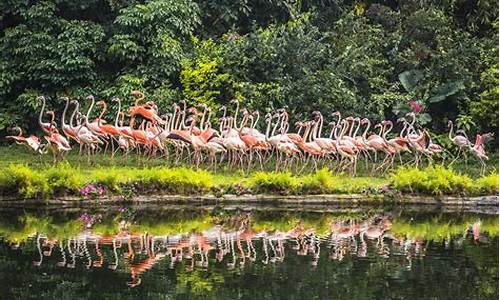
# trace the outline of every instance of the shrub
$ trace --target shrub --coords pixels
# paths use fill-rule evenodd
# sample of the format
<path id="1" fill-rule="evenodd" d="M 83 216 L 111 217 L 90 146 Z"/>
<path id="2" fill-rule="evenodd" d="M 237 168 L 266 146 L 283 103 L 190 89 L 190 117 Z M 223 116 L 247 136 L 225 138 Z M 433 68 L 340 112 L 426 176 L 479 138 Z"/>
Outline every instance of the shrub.
<path id="1" fill-rule="evenodd" d="M 154 168 L 140 170 L 136 175 L 136 179 L 139 184 L 154 186 L 165 192 L 171 193 L 188 194 L 196 194 L 206 192 L 212 187 L 213 179 L 211 173 L 201 170 L 194 170 L 187 168 L 173 168 L 158 167 Z"/>
<path id="2" fill-rule="evenodd" d="M 468 176 L 457 174 L 451 169 L 446 168 L 442 166 L 430 166 L 422 170 L 409 167 L 400 167 L 392 177 L 392 181 L 391 185 L 395 188 L 403 192 L 412 192 L 435 195 L 450 194 L 471 194 L 472 190 L 472 181 Z"/>
<path id="3" fill-rule="evenodd" d="M 250 185 L 256 192 L 261 193 L 278 193 L 284 195 L 292 194 L 296 193 L 298 189 L 300 184 L 298 179 L 292 176 L 290 172 L 279 173 L 275 172 L 256 172 L 251 176 L 250 181 Z"/>
<path id="4" fill-rule="evenodd" d="M 496 174 L 492 173 L 492 174 L 480 178 L 476 180 L 475 184 L 475 188 L 476 194 L 485 195 L 483 194 L 491 195 L 495 195 L 499 193 L 499 179 L 498 174 Z"/>
<path id="5" fill-rule="evenodd" d="M 80 172 L 80 168 L 75 168 L 71 166 L 67 163 L 63 163 L 56 167 L 52 167 L 43 173 L 47 180 L 48 184 L 52 190 L 53 194 L 57 195 L 62 194 L 69 192 L 75 194 L 84 183 L 84 179 Z"/>
<path id="6" fill-rule="evenodd" d="M 0 189 L 3 194 L 17 194 L 24 198 L 45 197 L 52 194 L 52 190 L 48 183 L 46 178 L 41 174 L 30 169 L 27 165 L 13 164 L 6 168 L 0 178 Z"/>
<path id="7" fill-rule="evenodd" d="M 93 182 L 101 184 L 110 190 L 115 191 L 120 191 L 120 184 L 124 184 L 124 183 L 128 182 L 128 169 L 124 168 L 107 168 L 105 169 L 98 169 L 91 172 L 90 177 Z"/>
<path id="8" fill-rule="evenodd" d="M 306 194 L 320 194 L 329 192 L 331 186 L 331 182 L 333 177 L 328 168 L 322 168 L 322 169 L 313 174 L 307 175 L 300 178 L 301 184 L 300 192 Z"/>

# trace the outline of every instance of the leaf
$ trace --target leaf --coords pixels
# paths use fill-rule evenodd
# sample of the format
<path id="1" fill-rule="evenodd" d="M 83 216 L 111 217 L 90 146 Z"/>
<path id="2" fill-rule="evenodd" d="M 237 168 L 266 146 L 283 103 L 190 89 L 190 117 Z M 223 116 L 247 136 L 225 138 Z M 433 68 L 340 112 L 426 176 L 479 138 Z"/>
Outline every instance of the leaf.
<path id="1" fill-rule="evenodd" d="M 449 81 L 446 83 L 438 87 L 433 89 L 432 94 L 432 96 L 427 100 L 431 103 L 434 103 L 439 102 L 443 100 L 447 97 L 452 95 L 465 88 L 463 81 L 459 80 L 454 80 L 456 81 Z"/>
<path id="2" fill-rule="evenodd" d="M 418 115 L 419 121 L 419 123 L 422 125 L 426 124 L 432 121 L 432 117 L 427 113 L 422 113 L 424 114 L 420 114 Z"/>
<path id="3" fill-rule="evenodd" d="M 419 70 L 411 70 L 400 73 L 398 77 L 400 81 L 407 92 L 413 92 L 416 87 L 418 82 L 424 77 L 423 73 Z"/>

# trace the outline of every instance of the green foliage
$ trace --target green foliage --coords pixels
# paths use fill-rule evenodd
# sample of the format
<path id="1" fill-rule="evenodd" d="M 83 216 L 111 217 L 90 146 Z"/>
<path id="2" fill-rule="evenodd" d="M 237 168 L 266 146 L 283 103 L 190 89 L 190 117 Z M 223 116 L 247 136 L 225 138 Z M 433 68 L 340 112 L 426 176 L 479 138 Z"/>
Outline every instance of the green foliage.
<path id="1" fill-rule="evenodd" d="M 498 127 L 499 113 L 498 109 L 499 89 L 498 73 L 499 67 L 498 63 L 496 63 L 482 73 L 481 74 L 481 84 L 484 90 L 480 93 L 478 101 L 476 101 L 471 103 L 470 112 L 471 117 L 479 124 L 483 130 L 491 130 L 494 132 L 498 132 Z"/>
<path id="2" fill-rule="evenodd" d="M 211 174 L 202 170 L 193 170 L 189 168 L 174 168 L 156 167 L 158 168 L 143 169 L 136 172 L 132 172 L 137 183 L 147 186 L 152 185 L 156 187 L 160 193 L 189 194 L 198 194 L 206 192 L 212 187 L 213 178 Z"/>
<path id="3" fill-rule="evenodd" d="M 495 195 L 499 193 L 499 178 L 498 174 L 496 174 L 492 173 L 492 174 L 482 177 L 476 180 L 475 185 L 475 187 L 477 191 L 477 193 L 482 194 L 491 195 Z"/>
<path id="4" fill-rule="evenodd" d="M 216 104 L 227 102 L 232 84 L 231 75 L 228 73 L 223 73 L 221 69 L 222 55 L 222 46 L 217 44 L 211 40 L 203 41 L 193 38 L 195 46 L 192 60 L 187 58 L 181 61 L 182 69 L 180 78 L 183 88 L 183 94 L 193 105 L 202 104 L 206 104 L 214 109 L 218 108 Z"/>
<path id="5" fill-rule="evenodd" d="M 409 112 L 408 100 L 415 99 L 425 110 L 416 116 L 419 125 L 433 126 L 436 131 L 444 130 L 448 119 L 455 119 L 458 115 L 471 116 L 481 131 L 498 131 L 498 8 L 489 1 L 479 1 L 473 8 L 462 1 L 403 1 L 379 4 L 374 2 L 342 1 L 334 4 L 330 1 L 245 1 L 154 0 L 100 1 L 69 0 L 47 1 L 19 1 L 7 0 L 0 3 L 0 129 L 2 136 L 10 125 L 18 124 L 31 131 L 39 130 L 36 121 L 39 104 L 34 99 L 41 94 L 47 96 L 49 108 L 61 112 L 62 106 L 57 98 L 63 94 L 80 99 L 91 93 L 104 98 L 121 97 L 126 108 L 130 103 L 129 91 L 139 88 L 164 111 L 183 96 L 193 104 L 205 103 L 214 108 L 236 97 L 253 109 L 265 110 L 288 105 L 292 118 L 302 119 L 315 110 L 326 112 L 339 110 L 348 115 L 355 114 L 377 119 L 389 118 Z"/>
<path id="6" fill-rule="evenodd" d="M 14 164 L 7 167 L 9 168 L 4 169 L 0 178 L 0 189 L 3 194 L 17 194 L 24 198 L 45 197 L 51 193 L 51 189 L 44 175 L 32 169 L 25 165 Z"/>
<path id="7" fill-rule="evenodd" d="M 295 194 L 299 187 L 300 181 L 289 172 L 280 173 L 274 172 L 255 172 L 250 179 L 250 186 L 255 192 L 260 193 L 266 193 L 286 195 Z"/>
<path id="8" fill-rule="evenodd" d="M 320 194 L 327 193 L 330 191 L 332 183 L 331 184 L 332 179 L 332 175 L 328 169 L 329 168 L 324 168 L 319 170 L 315 173 L 310 175 L 303 176 L 301 179 L 301 192 L 305 194 Z"/>
<path id="9" fill-rule="evenodd" d="M 17 196 L 24 198 L 43 198 L 66 195 L 80 195 L 80 190 L 91 184 L 105 187 L 107 197 L 117 193 L 127 198 L 137 194 L 150 194 L 195 195 L 211 193 L 215 195 L 255 193 L 290 195 L 337 194 L 359 194 L 376 195 L 387 189 L 388 184 L 396 191 L 433 195 L 449 194 L 454 195 L 492 195 L 498 192 L 498 173 L 494 168 L 490 175 L 473 180 L 468 176 L 458 174 L 454 171 L 440 166 L 431 167 L 421 170 L 409 167 L 400 167 L 390 178 L 361 176 L 355 177 L 345 174 L 332 174 L 326 167 L 314 173 L 294 176 L 291 172 L 257 172 L 246 175 L 242 173 L 215 173 L 183 167 L 172 168 L 163 166 L 164 160 L 157 167 L 136 167 L 133 161 L 130 166 L 103 165 L 95 167 L 81 166 L 77 164 L 64 163 L 53 167 L 40 167 L 9 163 L 0 167 L 0 195 Z M 475 175 L 468 166 L 469 174 Z"/>
<path id="10" fill-rule="evenodd" d="M 101 184 L 105 186 L 105 187 L 114 191 L 120 191 L 120 184 L 128 182 L 129 180 L 127 169 L 123 168 L 116 168 L 104 168 L 96 169 L 91 172 L 90 177 L 93 182 Z"/>
<path id="11" fill-rule="evenodd" d="M 46 170 L 44 174 L 47 179 L 48 184 L 52 190 L 52 193 L 56 195 L 60 194 L 71 193 L 71 194 L 76 193 L 78 189 L 82 187 L 84 183 L 84 179 L 79 168 L 73 168 L 68 162 L 61 164 L 56 167 L 52 167 Z"/>
<path id="12" fill-rule="evenodd" d="M 473 181 L 468 176 L 457 174 L 451 169 L 446 168 L 442 166 L 430 166 L 422 170 L 411 167 L 402 167 L 398 168 L 392 178 L 391 185 L 396 189 L 405 192 L 419 193 L 436 195 L 451 194 L 473 194 Z"/>

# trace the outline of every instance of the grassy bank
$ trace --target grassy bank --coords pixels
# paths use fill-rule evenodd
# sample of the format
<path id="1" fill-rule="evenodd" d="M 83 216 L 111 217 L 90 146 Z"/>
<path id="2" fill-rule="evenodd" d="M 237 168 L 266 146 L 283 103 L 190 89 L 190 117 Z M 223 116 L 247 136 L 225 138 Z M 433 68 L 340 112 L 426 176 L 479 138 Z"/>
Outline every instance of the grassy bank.
<path id="1" fill-rule="evenodd" d="M 47 198 L 68 195 L 78 195 L 85 198 L 105 196 L 129 197 L 139 194 L 174 194 L 189 195 L 212 194 L 219 196 L 225 194 L 265 194 L 288 195 L 325 194 L 355 194 L 406 193 L 432 195 L 462 195 L 469 196 L 498 194 L 498 175 L 493 174 L 475 179 L 443 167 L 429 167 L 423 170 L 402 167 L 392 174 L 380 178 L 372 177 L 353 177 L 343 174 L 334 174 L 325 168 L 311 174 L 303 175 L 294 175 L 288 172 L 255 172 L 247 175 L 235 174 L 230 176 L 182 167 L 171 168 L 167 167 L 98 167 L 91 169 L 81 169 L 65 162 L 57 166 L 44 169 L 36 169 L 26 165 L 14 164 L 0 168 L 0 195 L 24 198 Z"/>
<path id="2" fill-rule="evenodd" d="M 355 178 L 345 174 L 334 174 L 325 167 L 313 173 L 294 174 L 290 172 L 252 171 L 248 173 L 221 168 L 216 172 L 177 166 L 164 166 L 165 162 L 160 159 L 146 160 L 136 156 L 111 158 L 103 155 L 97 156 L 93 164 L 89 164 L 75 153 L 70 153 L 65 162 L 55 166 L 51 164 L 49 156 L 38 157 L 21 147 L 0 147 L 4 158 L 0 164 L 0 195 L 24 198 L 47 198 L 68 195 L 75 195 L 85 197 L 116 196 L 125 198 L 140 194 L 171 194 L 190 195 L 213 194 L 217 196 L 225 194 L 264 194 L 287 195 L 326 194 L 387 194 L 458 195 L 468 196 L 485 195 L 493 195 L 498 193 L 498 174 L 493 165 L 489 166 L 489 176 L 477 176 L 477 169 L 473 164 L 465 169 L 458 165 L 448 168 L 438 165 L 419 169 L 408 167 L 399 167 L 393 172 L 374 176 L 363 170 Z"/>

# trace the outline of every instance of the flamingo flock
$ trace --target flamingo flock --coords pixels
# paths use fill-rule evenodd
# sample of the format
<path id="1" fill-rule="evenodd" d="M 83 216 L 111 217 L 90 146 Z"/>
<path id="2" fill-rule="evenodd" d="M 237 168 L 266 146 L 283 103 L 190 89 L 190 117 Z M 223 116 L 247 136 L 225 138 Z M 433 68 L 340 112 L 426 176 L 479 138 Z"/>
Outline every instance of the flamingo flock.
<path id="1" fill-rule="evenodd" d="M 330 113 L 331 121 L 326 124 L 324 115 L 318 111 L 313 112 L 310 119 L 293 123 L 296 133 L 290 130 L 290 116 L 285 107 L 264 115 L 265 131 L 261 132 L 258 127 L 261 116 L 259 112 L 240 107 L 239 101 L 233 100 L 214 114 L 208 106 L 188 107 L 185 101 L 173 104 L 171 111 L 160 115 L 158 107 L 154 101 L 146 101 L 144 94 L 139 91 L 132 91 L 130 95 L 136 99 L 126 111 L 122 111 L 122 102 L 118 97 L 111 100 L 117 104 L 117 111 L 113 121 L 104 119 L 109 105 L 103 100 L 96 102 L 94 96 L 89 96 L 84 100 L 90 103 L 85 113 L 80 112 L 80 102 L 65 97 L 61 99 L 65 102 L 59 127 L 53 110 L 47 110 L 44 96 L 37 97 L 42 106 L 38 119 L 39 126 L 45 134 L 42 139 L 34 135 L 23 137 L 20 127 L 14 127 L 18 134 L 6 137 L 40 154 L 51 150 L 55 163 L 61 161 L 72 148 L 72 144 L 85 154 L 89 162 L 96 154 L 109 152 L 113 158 L 119 151 L 126 156 L 133 152 L 148 158 L 163 157 L 172 160 L 174 164 L 189 161 L 197 168 L 203 164 L 215 170 L 225 160 L 230 169 L 259 167 L 263 170 L 265 163 L 273 162 L 276 170 L 289 169 L 294 166 L 301 171 L 310 164 L 315 170 L 320 165 L 331 165 L 336 171 L 347 171 L 355 175 L 360 161 L 372 162 L 372 172 L 384 172 L 394 167 L 395 163 L 404 164 L 402 155 L 407 152 L 414 158 L 409 162 L 419 166 L 425 158 L 432 164 L 433 157 L 445 151 L 442 146 L 433 142 L 427 129 L 417 130 L 415 124 L 416 116 L 411 112 L 396 122 L 402 129 L 395 135 L 390 135 L 395 125 L 389 119 L 373 125 L 369 119 L 350 116 L 343 118 L 338 111 Z M 449 139 L 459 150 L 452 162 L 462 157 L 467 161 L 467 153 L 472 153 L 480 162 L 484 173 L 487 157 L 484 145 L 493 138 L 493 133 L 477 134 L 473 144 L 462 129 L 453 133 L 453 122 L 449 121 Z M 95 107 L 100 109 L 98 117 L 92 120 L 91 116 Z M 218 128 L 212 124 L 211 117 L 218 114 Z M 125 123 L 126 115 L 130 120 Z"/>

